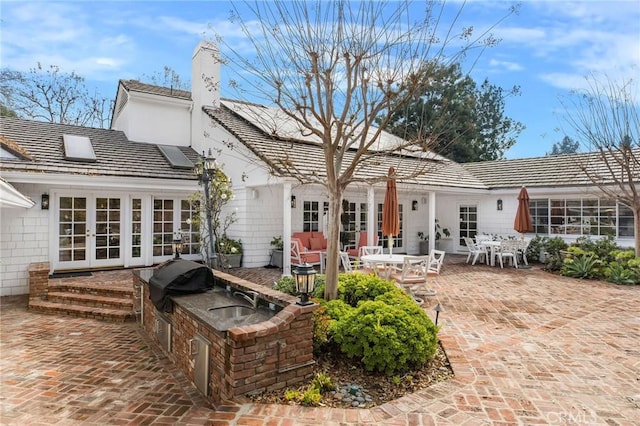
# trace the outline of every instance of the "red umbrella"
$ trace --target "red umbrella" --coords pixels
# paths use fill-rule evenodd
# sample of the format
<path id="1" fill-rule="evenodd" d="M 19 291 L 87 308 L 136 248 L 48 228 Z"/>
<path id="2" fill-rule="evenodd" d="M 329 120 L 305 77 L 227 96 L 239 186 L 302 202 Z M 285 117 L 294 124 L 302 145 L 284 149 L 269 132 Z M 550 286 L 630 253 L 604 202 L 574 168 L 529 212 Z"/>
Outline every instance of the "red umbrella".
<path id="1" fill-rule="evenodd" d="M 383 235 L 387 235 L 389 239 L 388 243 L 390 254 L 391 254 L 393 243 L 393 236 L 397 236 L 400 231 L 400 226 L 397 191 L 395 176 L 395 168 L 389 167 L 388 178 L 383 207 L 382 218 L 382 229 Z"/>
<path id="2" fill-rule="evenodd" d="M 533 225 L 531 216 L 529 208 L 529 198 L 528 193 L 525 187 L 523 186 L 518 196 L 518 206 L 515 218 L 514 225 L 514 230 L 522 234 L 533 231 Z"/>

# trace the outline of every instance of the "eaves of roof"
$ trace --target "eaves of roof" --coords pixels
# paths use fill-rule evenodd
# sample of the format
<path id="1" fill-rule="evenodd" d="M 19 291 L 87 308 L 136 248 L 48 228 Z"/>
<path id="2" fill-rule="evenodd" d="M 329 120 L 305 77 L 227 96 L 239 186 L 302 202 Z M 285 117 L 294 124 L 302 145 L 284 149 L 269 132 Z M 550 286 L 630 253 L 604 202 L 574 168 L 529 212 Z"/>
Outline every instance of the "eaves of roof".
<path id="1" fill-rule="evenodd" d="M 184 90 L 148 84 L 135 80 L 120 80 L 120 84 L 128 91 L 133 92 L 137 92 L 156 95 L 164 97 L 168 97 L 186 100 L 191 100 L 191 92 Z"/>
<path id="2" fill-rule="evenodd" d="M 124 133 L 120 131 L 41 122 L 15 118 L 1 117 L 0 122 L 0 135 L 30 153 L 31 159 L 3 159 L 0 163 L 3 170 L 18 172 L 66 174 L 173 179 L 197 179 L 192 170 L 178 169 L 171 167 L 156 145 L 129 141 Z M 94 162 L 71 161 L 65 158 L 62 135 L 69 134 L 89 137 L 98 160 Z M 200 157 L 194 150 L 188 147 L 179 148 L 195 165 Z"/>

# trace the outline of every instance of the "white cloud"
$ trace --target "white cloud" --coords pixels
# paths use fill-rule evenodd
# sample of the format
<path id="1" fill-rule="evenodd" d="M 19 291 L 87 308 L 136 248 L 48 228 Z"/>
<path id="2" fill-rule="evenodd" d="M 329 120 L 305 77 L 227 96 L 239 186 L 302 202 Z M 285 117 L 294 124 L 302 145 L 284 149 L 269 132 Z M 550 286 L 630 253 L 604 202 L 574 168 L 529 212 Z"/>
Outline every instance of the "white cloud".
<path id="1" fill-rule="evenodd" d="M 517 63 L 509 61 L 504 61 L 495 59 L 491 59 L 488 64 L 492 67 L 497 68 L 501 70 L 512 71 L 520 71 L 524 69 L 525 68 L 521 65 Z"/>

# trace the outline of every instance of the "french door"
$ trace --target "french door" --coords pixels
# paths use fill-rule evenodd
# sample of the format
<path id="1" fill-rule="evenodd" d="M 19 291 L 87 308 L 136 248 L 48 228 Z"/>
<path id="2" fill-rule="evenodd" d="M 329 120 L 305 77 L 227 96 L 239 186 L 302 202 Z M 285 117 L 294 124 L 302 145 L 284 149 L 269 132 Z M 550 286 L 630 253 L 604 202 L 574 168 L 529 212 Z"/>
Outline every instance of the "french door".
<path id="1" fill-rule="evenodd" d="M 120 197 L 102 196 L 86 196 L 60 195 L 57 201 L 56 217 L 57 229 L 57 269 L 116 266 L 123 265 L 122 213 L 123 205 Z"/>

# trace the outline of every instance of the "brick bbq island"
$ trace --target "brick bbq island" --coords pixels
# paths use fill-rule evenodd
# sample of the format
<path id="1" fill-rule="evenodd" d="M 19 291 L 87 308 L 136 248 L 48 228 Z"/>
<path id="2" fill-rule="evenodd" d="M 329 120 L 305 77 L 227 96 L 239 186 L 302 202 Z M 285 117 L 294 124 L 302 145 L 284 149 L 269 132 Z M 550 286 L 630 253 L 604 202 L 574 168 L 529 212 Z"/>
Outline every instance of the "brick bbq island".
<path id="1" fill-rule="evenodd" d="M 314 304 L 305 306 L 297 305 L 297 298 L 219 271 L 214 270 L 214 288 L 199 293 L 169 296 L 171 308 L 159 310 L 150 299 L 150 283 L 156 268 L 134 269 L 134 287 L 139 290 L 140 304 L 140 324 L 144 332 L 193 383 L 198 390 L 214 405 L 243 395 L 287 388 L 307 380 L 313 375 L 313 311 L 318 307 Z"/>

